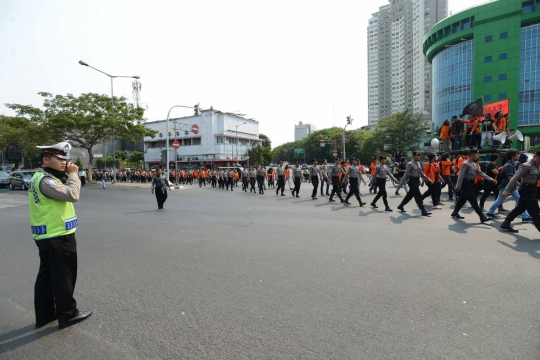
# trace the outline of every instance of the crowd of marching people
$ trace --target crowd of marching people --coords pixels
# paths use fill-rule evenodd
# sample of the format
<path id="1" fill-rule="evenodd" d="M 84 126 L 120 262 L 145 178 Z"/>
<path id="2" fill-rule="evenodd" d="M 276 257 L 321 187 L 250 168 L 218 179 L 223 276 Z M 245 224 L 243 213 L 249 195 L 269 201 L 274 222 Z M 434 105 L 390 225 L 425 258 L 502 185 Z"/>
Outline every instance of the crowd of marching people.
<path id="1" fill-rule="evenodd" d="M 540 150 L 529 160 L 525 154 L 513 149 L 507 150 L 501 166 L 496 165 L 500 163 L 499 154 L 495 153 L 491 154 L 485 172 L 481 170 L 478 151 L 474 149 L 460 152 L 452 161 L 448 153 L 444 153 L 439 157 L 433 153 L 428 155 L 428 160 L 422 165 L 420 161 L 421 156 L 419 152 L 412 152 L 412 162 L 403 157 L 398 164 L 387 165 L 387 158 L 382 156 L 375 158 L 367 169 L 356 158 L 343 160 L 337 158 L 331 167 L 325 160 L 321 164 L 315 159 L 310 167 L 297 163 L 292 166 L 281 164 L 274 167 L 259 166 L 193 170 L 182 170 L 171 173 L 169 179 L 171 183 L 206 186 L 226 191 L 233 191 L 238 188 L 247 193 L 263 194 L 270 189 L 278 196 L 285 196 L 289 191 L 292 197 L 300 197 L 301 184 L 305 182 L 312 184 L 311 195 L 312 200 L 318 200 L 318 196 L 328 196 L 328 202 L 335 202 L 336 197 L 345 205 L 351 205 L 349 199 L 354 196 L 362 208 L 366 203 L 361 200 L 360 183 L 369 188 L 369 193 L 375 195 L 369 206 L 378 208 L 377 203 L 381 198 L 384 205 L 384 211 L 394 211 L 388 204 L 386 186 L 389 179 L 396 185 L 395 195 L 400 196 L 400 189 L 404 189 L 405 196 L 397 208 L 400 212 L 406 212 L 405 206 L 410 200 L 414 199 L 423 216 L 430 216 L 433 210 L 441 209 L 444 204 L 441 202 L 442 190 L 446 188 L 449 201 L 455 201 L 455 207 L 451 215 L 454 219 L 463 219 L 459 212 L 467 202 L 478 215 L 482 223 L 498 217 L 497 213 L 508 213 L 500 228 L 513 232 L 518 232 L 510 224 L 517 216 L 521 216 L 524 223 L 532 222 L 540 232 L 540 217 L 537 199 L 537 195 L 540 191 Z M 516 208 L 510 212 L 502 206 L 507 196 L 511 196 L 516 202 Z M 495 201 L 488 210 L 484 209 L 485 203 L 490 195 L 494 195 Z M 423 203 L 426 198 L 431 198 L 431 211 L 427 210 Z M 426 185 L 425 192 L 419 189 Z M 481 189 L 483 193 L 478 204 Z"/>

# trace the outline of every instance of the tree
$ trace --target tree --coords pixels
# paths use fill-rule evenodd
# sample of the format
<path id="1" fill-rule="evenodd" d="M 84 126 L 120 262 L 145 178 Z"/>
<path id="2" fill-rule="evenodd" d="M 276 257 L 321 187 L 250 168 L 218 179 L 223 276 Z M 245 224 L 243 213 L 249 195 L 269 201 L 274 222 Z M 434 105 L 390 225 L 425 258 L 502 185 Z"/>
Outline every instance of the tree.
<path id="1" fill-rule="evenodd" d="M 414 115 L 406 110 L 402 112 L 397 112 L 386 118 L 379 119 L 375 128 L 374 137 L 374 141 L 379 150 L 384 150 L 385 145 L 390 145 L 389 151 L 393 154 L 394 159 L 398 159 L 404 156 L 406 156 L 407 152 L 417 150 L 423 134 L 426 128 L 426 124 L 421 121 L 419 117 Z"/>
<path id="2" fill-rule="evenodd" d="M 144 160 L 144 153 L 138 151 L 134 151 L 128 158 L 130 163 L 136 165 L 133 167 L 139 168 L 142 163 Z"/>
<path id="3" fill-rule="evenodd" d="M 137 136 L 154 136 L 157 132 L 146 128 L 143 124 L 144 109 L 136 108 L 123 97 L 119 98 L 113 98 L 114 106 L 114 114 L 111 110 L 111 98 L 106 95 L 89 93 L 76 97 L 71 94 L 54 96 L 46 92 L 38 93 L 44 98 L 43 110 L 31 106 L 16 104 L 5 104 L 9 108 L 16 111 L 19 116 L 29 116 L 30 120 L 36 123 L 43 124 L 52 133 L 72 142 L 74 146 L 86 149 L 89 155 L 88 174 L 88 180 L 92 181 L 92 165 L 94 157 L 92 148 L 96 145 L 110 140 L 114 128 L 116 139 L 127 139 L 135 143 Z"/>
<path id="4" fill-rule="evenodd" d="M 252 149 L 248 150 L 248 154 L 250 162 L 255 164 L 266 165 L 270 163 L 271 163 L 272 157 L 272 152 L 270 148 L 268 147 L 261 146 L 257 146 Z"/>
<path id="5" fill-rule="evenodd" d="M 263 141 L 262 146 L 265 147 L 272 149 L 271 148 L 271 141 L 269 137 L 261 133 L 259 135 L 259 139 L 262 139 Z"/>
<path id="6" fill-rule="evenodd" d="M 83 164 L 80 158 L 81 157 L 78 157 L 76 163 L 76 165 L 80 168 L 78 169 L 82 169 L 83 168 Z"/>
<path id="7" fill-rule="evenodd" d="M 0 149 L 4 150 L 8 147 L 12 147 L 18 149 L 21 153 L 23 158 L 29 162 L 29 167 L 32 168 L 40 165 L 40 150 L 35 146 L 44 145 L 51 145 L 57 142 L 61 141 L 61 136 L 55 134 L 49 131 L 42 122 L 33 121 L 21 116 L 11 117 L 0 115 Z M 18 169 L 20 163 L 20 159 L 14 159 L 14 170 Z"/>

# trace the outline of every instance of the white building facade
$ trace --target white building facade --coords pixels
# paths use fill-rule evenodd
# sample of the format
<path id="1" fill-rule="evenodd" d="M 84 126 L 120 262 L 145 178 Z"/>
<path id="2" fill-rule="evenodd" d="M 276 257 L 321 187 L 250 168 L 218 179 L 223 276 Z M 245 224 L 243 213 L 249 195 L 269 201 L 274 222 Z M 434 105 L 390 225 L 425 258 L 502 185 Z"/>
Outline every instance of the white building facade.
<path id="1" fill-rule="evenodd" d="M 216 166 L 232 166 L 238 163 L 244 166 L 249 162 L 247 151 L 263 143 L 259 136 L 259 123 L 252 119 L 247 119 L 237 115 L 211 109 L 202 111 L 200 116 L 194 116 L 169 119 L 169 169 L 179 168 L 196 168 Z M 167 161 L 161 157 L 166 147 L 166 119 L 153 122 L 147 122 L 145 126 L 159 133 L 154 137 L 144 137 L 144 159 L 146 168 L 152 168 Z M 176 139 L 180 144 L 180 148 L 176 151 L 172 145 Z M 199 129 L 197 134 L 190 131 L 192 125 L 197 125 Z"/>
<path id="2" fill-rule="evenodd" d="M 294 140 L 296 141 L 301 140 L 305 138 L 312 133 L 317 130 L 316 127 L 311 124 L 305 124 L 301 121 L 300 120 L 299 125 L 295 125 L 295 136 Z"/>
<path id="3" fill-rule="evenodd" d="M 368 125 L 375 125 L 378 120 L 399 111 L 408 110 L 425 118 L 431 118 L 431 66 L 423 54 L 423 36 L 433 25 L 447 16 L 447 0 L 389 0 L 389 4 L 379 8 L 379 12 L 373 14 L 369 22 L 367 34 L 368 52 Z"/>

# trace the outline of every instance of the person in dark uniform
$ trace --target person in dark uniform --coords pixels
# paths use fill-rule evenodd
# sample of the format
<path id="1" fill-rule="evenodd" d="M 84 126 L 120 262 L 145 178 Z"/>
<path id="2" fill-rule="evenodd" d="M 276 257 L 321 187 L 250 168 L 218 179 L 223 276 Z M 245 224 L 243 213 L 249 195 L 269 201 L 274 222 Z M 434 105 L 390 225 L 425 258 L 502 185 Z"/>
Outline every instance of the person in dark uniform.
<path id="1" fill-rule="evenodd" d="M 419 163 L 420 157 L 420 153 L 415 151 L 412 153 L 413 159 L 407 166 L 407 168 L 401 180 L 400 187 L 401 189 L 404 184 L 408 183 L 410 190 L 397 208 L 402 212 L 406 212 L 404 206 L 414 197 L 415 201 L 422 213 L 422 216 L 428 216 L 432 214 L 431 212 L 427 212 L 423 204 L 422 195 L 420 191 L 419 187 L 424 185 L 424 181 L 431 181 L 424 173 L 421 168 Z M 422 177 L 422 183 L 419 182 Z"/>
<path id="2" fill-rule="evenodd" d="M 259 194 L 264 194 L 264 184 L 266 173 L 266 172 L 263 166 L 261 164 L 258 168 L 256 173 L 257 177 L 257 181 L 259 190 Z"/>
<path id="3" fill-rule="evenodd" d="M 324 194 L 324 185 L 326 182 L 326 194 L 328 197 L 329 193 L 329 181 L 327 169 L 327 160 L 325 159 L 324 158 L 323 162 L 320 167 L 321 181 L 321 187 L 320 189 L 322 197 Z"/>
<path id="4" fill-rule="evenodd" d="M 293 169 L 294 184 L 294 188 L 292 191 L 292 196 L 295 196 L 295 192 L 296 193 L 296 197 L 299 197 L 299 192 L 302 180 L 302 170 L 300 166 L 299 162 L 296 162 L 296 165 Z"/>
<path id="5" fill-rule="evenodd" d="M 217 176 L 216 171 L 214 168 L 211 172 L 211 184 L 213 188 L 216 188 L 216 184 Z"/>
<path id="6" fill-rule="evenodd" d="M 226 173 L 227 174 L 227 178 L 226 182 L 227 186 L 227 191 L 229 187 L 230 185 L 231 191 L 234 191 L 233 188 L 234 183 L 233 178 L 233 170 L 229 168 Z"/>
<path id="7" fill-rule="evenodd" d="M 352 165 L 349 165 L 347 172 L 347 176 L 349 177 L 350 187 L 349 191 L 343 203 L 343 204 L 347 205 L 351 205 L 348 201 L 350 197 L 354 194 L 359 203 L 359 206 L 362 207 L 367 203 L 362 202 L 359 194 L 359 189 L 358 182 L 360 178 L 363 182 L 364 181 L 359 167 L 357 158 L 353 158 Z"/>
<path id="8" fill-rule="evenodd" d="M 460 165 L 460 171 L 456 186 L 456 191 L 459 195 L 454 210 L 451 215 L 452 218 L 463 219 L 459 212 L 465 203 L 469 201 L 474 210 L 478 215 L 482 223 L 489 221 L 490 219 L 483 213 L 478 204 L 476 196 L 474 192 L 474 181 L 477 174 L 481 176 L 486 180 L 490 181 L 496 184 L 496 180 L 490 177 L 479 169 L 476 163 L 479 157 L 478 150 L 472 149 L 468 151 L 469 156 L 467 160 Z"/>
<path id="9" fill-rule="evenodd" d="M 254 194 L 256 193 L 255 184 L 257 180 L 257 171 L 256 167 L 252 167 L 249 174 L 250 184 L 250 193 L 253 192 Z"/>
<path id="10" fill-rule="evenodd" d="M 30 180 L 28 194 L 30 223 L 34 240 L 39 249 L 40 265 L 34 288 L 34 301 L 36 321 L 36 328 L 40 328 L 57 319 L 61 329 L 73 325 L 86 319 L 91 315 L 92 311 L 79 311 L 73 295 L 77 277 L 77 253 L 75 233 L 78 223 L 73 203 L 79 200 L 80 192 L 80 181 L 78 177 L 78 167 L 67 160 L 71 145 L 66 142 L 62 142 L 51 146 L 37 146 L 41 149 L 42 165 Z"/>
<path id="11" fill-rule="evenodd" d="M 281 196 L 285 196 L 284 192 L 285 184 L 285 171 L 283 167 L 283 162 L 279 162 L 279 166 L 276 170 L 277 178 L 277 185 L 276 194 L 277 196 L 281 188 Z"/>
<path id="12" fill-rule="evenodd" d="M 517 206 L 509 213 L 500 227 L 508 231 L 517 233 L 518 231 L 511 226 L 511 222 L 520 214 L 521 214 L 526 210 L 531 218 L 536 228 L 540 231 L 540 221 L 539 206 L 536 197 L 536 189 L 540 175 L 540 149 L 534 153 L 532 160 L 519 166 L 518 170 L 506 187 L 502 194 L 504 198 L 508 197 L 516 182 L 521 180 L 520 189 L 520 197 Z"/>
<path id="13" fill-rule="evenodd" d="M 316 197 L 318 188 L 320 173 L 320 166 L 319 168 L 317 159 L 313 159 L 313 164 L 311 168 L 309 170 L 310 176 L 310 178 L 309 182 L 311 182 L 313 186 L 312 196 L 311 196 L 313 200 L 317 200 L 318 198 Z"/>
<path id="14" fill-rule="evenodd" d="M 335 199 L 334 201 L 332 196 L 337 195 L 341 202 L 342 203 L 343 203 L 343 199 L 341 195 L 341 189 L 339 179 L 339 175 L 341 171 L 341 159 L 336 157 L 334 166 L 332 167 L 330 172 L 330 176 L 332 183 L 332 191 L 330 194 L 329 202 L 335 202 Z"/>
<path id="15" fill-rule="evenodd" d="M 152 179 L 151 188 L 152 195 L 155 193 L 159 211 L 164 210 L 164 204 L 167 198 L 167 194 L 166 187 L 171 189 L 169 184 L 167 180 L 162 175 L 162 171 L 160 168 Z"/>
<path id="16" fill-rule="evenodd" d="M 403 176 L 406 171 L 407 165 L 406 158 L 404 157 L 400 159 L 400 163 L 398 166 L 398 172 L 396 178 L 399 180 L 401 180 Z M 400 195 L 399 191 L 400 187 L 399 186 L 396 188 L 395 195 Z M 406 184 L 403 185 L 403 186 L 406 193 L 408 193 L 408 189 Z"/>
<path id="17" fill-rule="evenodd" d="M 247 168 L 244 168 L 241 172 L 242 187 L 242 191 L 247 192 L 247 191 L 249 184 L 249 180 L 248 182 L 249 176 L 249 172 Z"/>
<path id="18" fill-rule="evenodd" d="M 398 180 L 388 171 L 388 167 L 386 165 L 386 158 L 383 156 L 379 156 L 379 164 L 375 170 L 372 180 L 372 182 L 377 182 L 378 193 L 370 205 L 374 208 L 378 208 L 376 205 L 377 202 L 382 196 L 385 207 L 385 211 L 392 212 L 393 210 L 389 206 L 387 199 L 386 185 L 387 179 L 387 175 L 391 177 L 394 181 L 398 182 Z"/>

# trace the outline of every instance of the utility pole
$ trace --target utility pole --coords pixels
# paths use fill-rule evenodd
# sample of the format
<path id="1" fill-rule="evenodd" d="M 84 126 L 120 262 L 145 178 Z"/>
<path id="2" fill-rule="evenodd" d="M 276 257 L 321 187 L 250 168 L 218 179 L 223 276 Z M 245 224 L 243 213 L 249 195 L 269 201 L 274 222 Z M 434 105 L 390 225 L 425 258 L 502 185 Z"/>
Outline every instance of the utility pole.
<path id="1" fill-rule="evenodd" d="M 353 119 L 352 118 L 350 114 L 348 117 L 347 115 L 347 122 L 344 128 L 343 129 L 343 135 L 342 139 L 343 151 L 342 150 L 343 156 L 343 160 L 344 162 L 346 158 L 345 141 L 345 130 L 347 126 L 347 125 L 352 124 Z"/>

